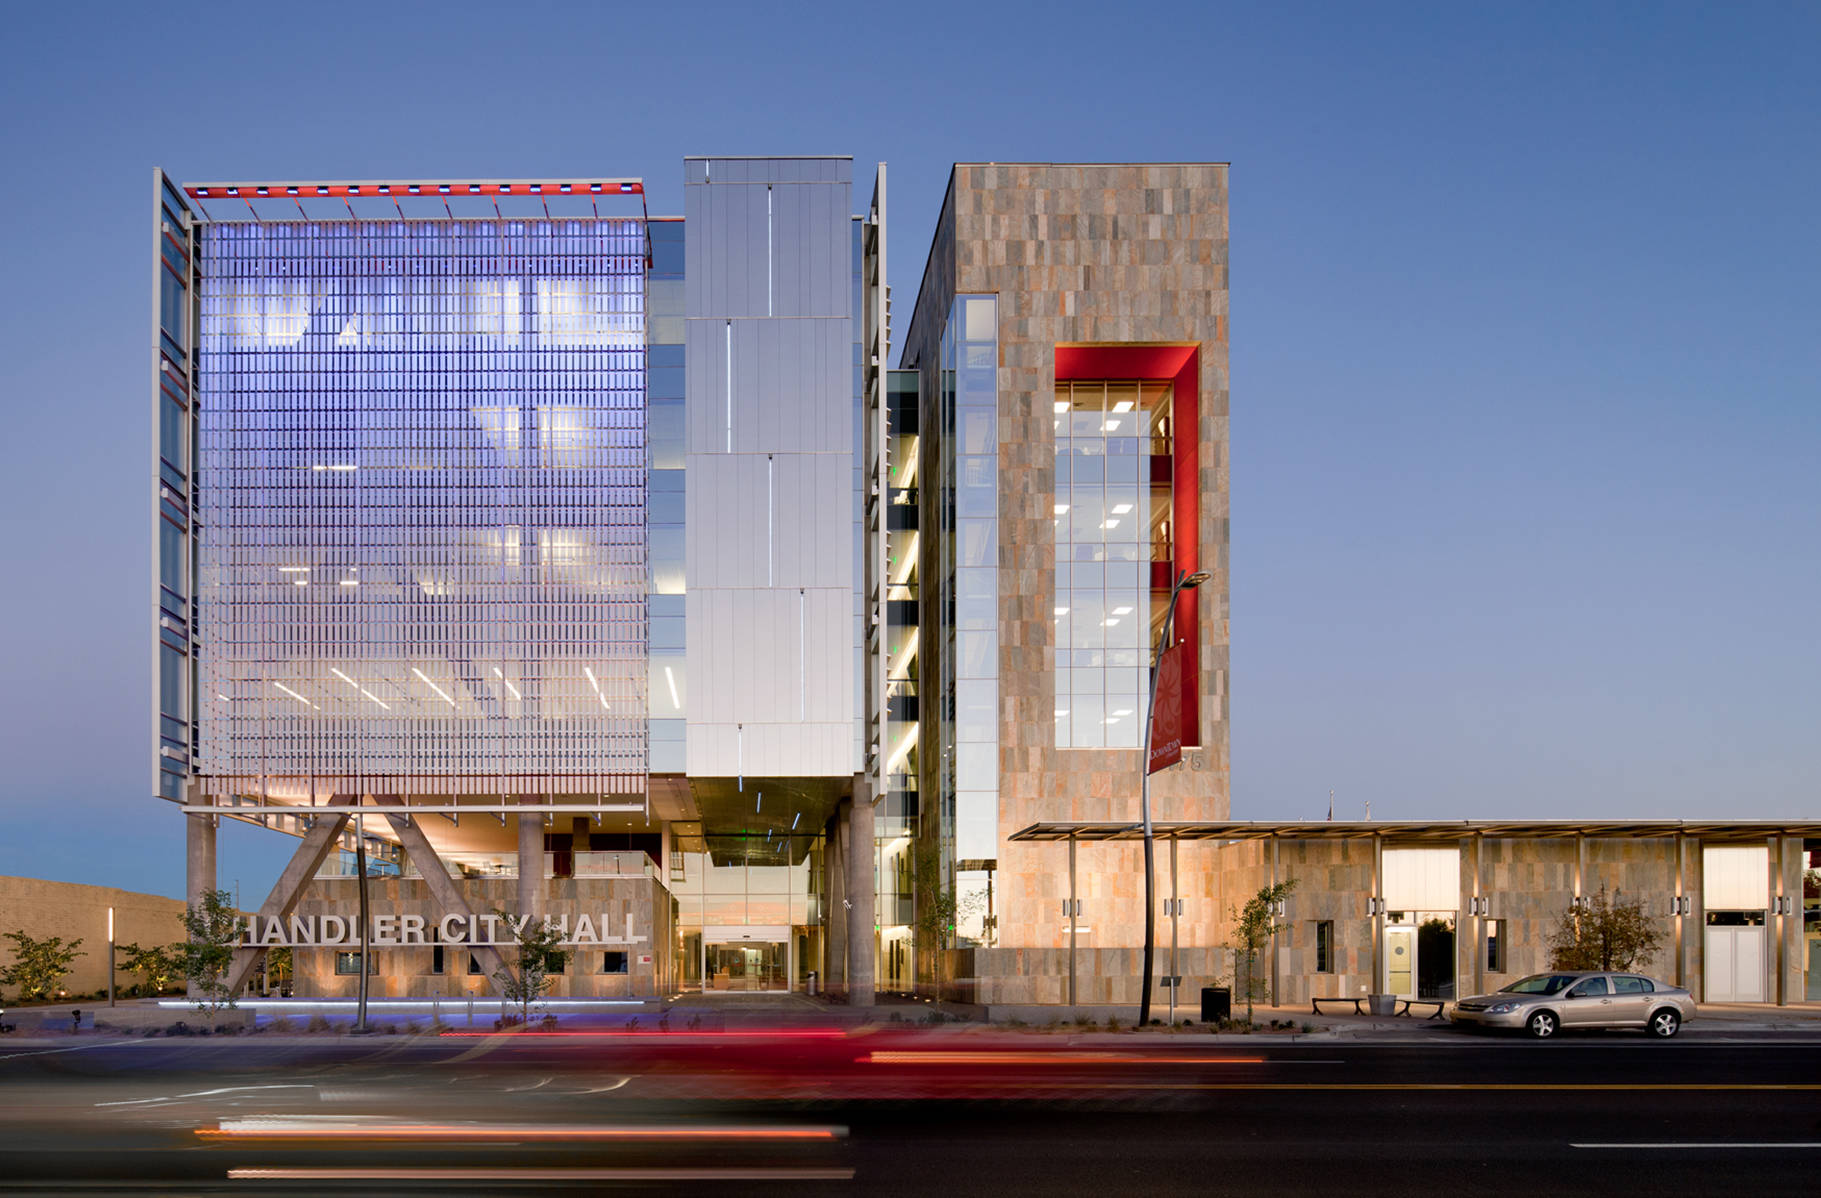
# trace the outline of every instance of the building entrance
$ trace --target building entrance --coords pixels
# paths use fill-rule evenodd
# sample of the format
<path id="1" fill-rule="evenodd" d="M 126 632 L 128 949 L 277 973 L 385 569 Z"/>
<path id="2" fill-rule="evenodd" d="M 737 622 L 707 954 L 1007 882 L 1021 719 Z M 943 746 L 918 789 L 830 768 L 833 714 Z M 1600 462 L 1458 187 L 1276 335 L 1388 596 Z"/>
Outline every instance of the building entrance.
<path id="1" fill-rule="evenodd" d="M 765 941 L 707 945 L 706 978 L 705 989 L 710 991 L 779 992 L 788 990 L 788 943 Z"/>
<path id="2" fill-rule="evenodd" d="M 1385 993 L 1405 998 L 1452 1000 L 1455 996 L 1455 918 L 1450 912 L 1391 912 L 1391 924 L 1384 929 Z"/>

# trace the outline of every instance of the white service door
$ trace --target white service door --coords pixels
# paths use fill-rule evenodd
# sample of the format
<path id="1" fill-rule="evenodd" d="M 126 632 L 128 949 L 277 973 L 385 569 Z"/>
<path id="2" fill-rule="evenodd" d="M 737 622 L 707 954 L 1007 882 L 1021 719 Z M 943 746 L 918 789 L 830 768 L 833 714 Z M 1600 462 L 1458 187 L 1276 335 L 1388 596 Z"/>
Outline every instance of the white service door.
<path id="1" fill-rule="evenodd" d="M 1764 1002 L 1764 967 L 1765 957 L 1764 928 L 1760 926 L 1722 927 L 1706 927 L 1704 943 L 1704 1000 L 1715 1002 Z"/>

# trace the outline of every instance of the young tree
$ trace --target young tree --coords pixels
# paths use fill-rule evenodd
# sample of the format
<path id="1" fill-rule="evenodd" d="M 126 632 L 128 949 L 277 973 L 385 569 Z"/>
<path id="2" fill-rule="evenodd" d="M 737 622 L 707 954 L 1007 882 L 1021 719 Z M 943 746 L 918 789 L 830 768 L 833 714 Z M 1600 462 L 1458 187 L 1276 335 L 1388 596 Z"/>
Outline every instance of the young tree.
<path id="1" fill-rule="evenodd" d="M 126 971 L 138 974 L 146 990 L 154 996 L 163 992 L 181 972 L 180 947 L 155 945 L 141 948 L 136 942 L 117 945 L 117 951 L 123 954 L 122 964 Z"/>
<path id="2" fill-rule="evenodd" d="M 182 975 L 194 984 L 197 994 L 196 1008 L 199 1012 L 213 1014 L 224 1008 L 233 1008 L 237 1003 L 227 984 L 235 949 L 241 944 L 245 931 L 245 919 L 234 910 L 230 893 L 224 890 L 211 890 L 204 893 L 200 907 L 188 906 L 182 918 L 189 938 L 174 947 Z"/>
<path id="3" fill-rule="evenodd" d="M 72 961 L 79 955 L 80 938 L 65 943 L 61 937 L 50 937 L 40 940 L 27 935 L 22 929 L 5 933 L 5 939 L 13 941 L 13 963 L 0 972 L 0 984 L 16 987 L 22 1002 L 46 1000 L 55 997 L 63 981 L 71 972 Z"/>
<path id="4" fill-rule="evenodd" d="M 573 952 L 560 947 L 561 934 L 553 927 L 536 918 L 527 918 L 521 928 L 503 910 L 496 912 L 505 926 L 511 929 L 518 949 L 518 972 L 506 967 L 496 971 L 494 976 L 505 998 L 519 1007 L 520 1023 L 528 1023 L 532 1010 L 552 984 L 551 973 L 568 962 Z"/>
<path id="5" fill-rule="evenodd" d="M 1630 970 L 1642 968 L 1656 955 L 1666 936 L 1655 920 L 1645 914 L 1639 899 L 1624 900 L 1616 891 L 1610 896 L 1603 886 L 1597 894 L 1586 900 L 1580 908 L 1564 912 L 1550 938 L 1552 970 Z"/>
<path id="6" fill-rule="evenodd" d="M 936 987 L 935 998 L 939 1007 L 943 997 L 946 971 L 946 949 L 955 927 L 958 912 L 955 891 L 946 885 L 938 847 L 933 841 L 920 841 L 914 849 L 913 862 L 914 911 L 912 925 L 919 952 L 929 952 Z"/>
<path id="7" fill-rule="evenodd" d="M 280 994 L 286 993 L 285 988 L 294 974 L 294 957 L 292 947 L 275 947 L 268 950 L 265 959 L 265 965 L 267 984 L 269 988 L 275 987 Z"/>
<path id="8" fill-rule="evenodd" d="M 1239 948 L 1235 956 L 1235 986 L 1244 992 L 1248 1023 L 1252 1020 L 1254 999 L 1263 991 L 1257 968 L 1259 956 L 1272 936 L 1289 926 L 1276 920 L 1277 907 L 1295 887 L 1295 880 L 1291 879 L 1272 885 L 1264 886 L 1239 909 L 1232 912 Z M 1243 966 L 1243 985 L 1240 979 Z"/>

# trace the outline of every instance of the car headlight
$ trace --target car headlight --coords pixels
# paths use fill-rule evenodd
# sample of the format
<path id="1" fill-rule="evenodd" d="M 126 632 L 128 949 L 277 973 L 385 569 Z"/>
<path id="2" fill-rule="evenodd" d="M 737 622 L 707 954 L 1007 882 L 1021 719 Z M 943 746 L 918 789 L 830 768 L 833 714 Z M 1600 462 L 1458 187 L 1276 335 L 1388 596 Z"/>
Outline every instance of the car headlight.
<path id="1" fill-rule="evenodd" d="M 1497 1014 L 1504 1014 L 1509 1013 L 1518 1009 L 1518 1004 L 1513 1002 L 1501 1002 L 1493 1004 L 1488 1009 L 1488 1013 Z"/>

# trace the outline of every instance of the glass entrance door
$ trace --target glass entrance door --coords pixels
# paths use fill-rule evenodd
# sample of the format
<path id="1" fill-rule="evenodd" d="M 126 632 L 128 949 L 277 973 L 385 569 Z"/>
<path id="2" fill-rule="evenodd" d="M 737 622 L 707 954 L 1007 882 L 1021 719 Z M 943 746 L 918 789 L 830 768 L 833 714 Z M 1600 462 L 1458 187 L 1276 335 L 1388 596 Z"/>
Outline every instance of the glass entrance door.
<path id="1" fill-rule="evenodd" d="M 788 990 L 786 943 L 768 942 L 711 943 L 706 946 L 706 991 L 752 992 Z"/>

